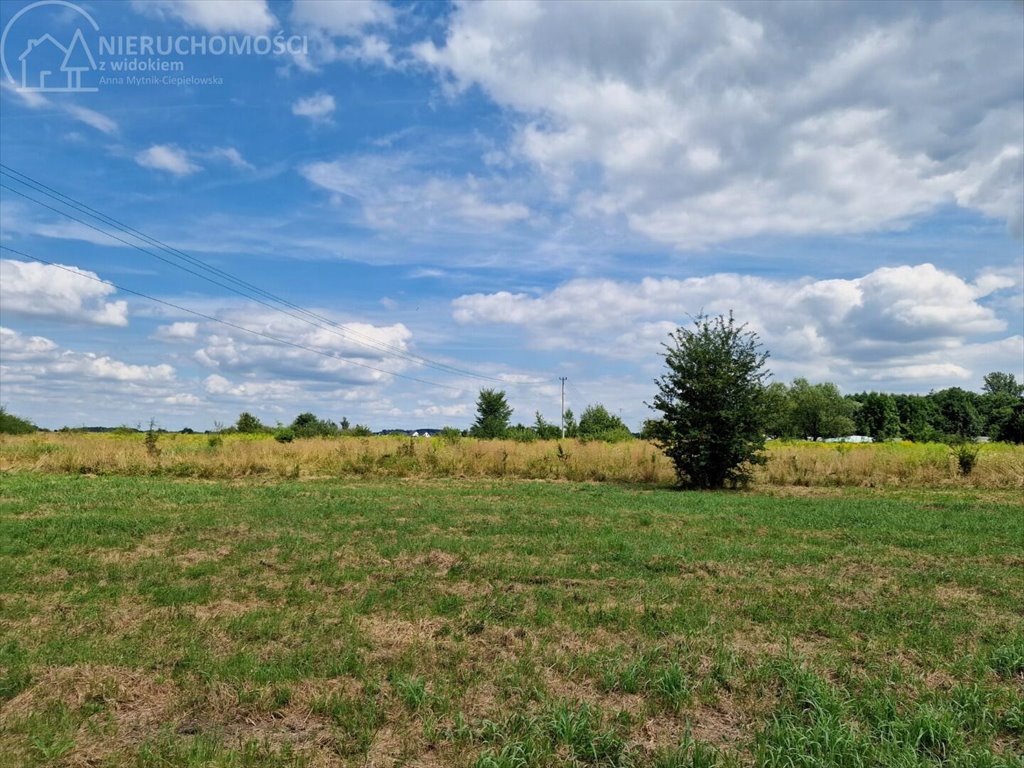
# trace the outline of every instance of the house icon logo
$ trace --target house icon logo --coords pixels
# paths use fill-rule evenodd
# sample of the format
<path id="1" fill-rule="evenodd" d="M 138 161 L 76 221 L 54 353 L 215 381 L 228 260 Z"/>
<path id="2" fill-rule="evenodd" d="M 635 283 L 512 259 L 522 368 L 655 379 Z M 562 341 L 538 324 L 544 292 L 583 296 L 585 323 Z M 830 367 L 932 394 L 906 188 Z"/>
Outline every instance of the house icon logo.
<path id="1" fill-rule="evenodd" d="M 40 0 L 27 6 L 12 17 L 5 27 L 0 42 L 0 57 L 4 74 L 19 91 L 32 92 L 95 92 L 99 88 L 89 85 L 88 74 L 98 69 L 80 23 L 64 43 L 48 31 L 36 37 L 29 35 L 19 42 L 15 26 L 20 19 L 31 11 L 49 6 L 57 6 L 75 11 L 95 32 L 100 29 L 91 16 L 78 6 L 65 0 Z M 18 50 L 12 52 L 17 62 L 13 73 L 8 61 L 8 48 Z"/>

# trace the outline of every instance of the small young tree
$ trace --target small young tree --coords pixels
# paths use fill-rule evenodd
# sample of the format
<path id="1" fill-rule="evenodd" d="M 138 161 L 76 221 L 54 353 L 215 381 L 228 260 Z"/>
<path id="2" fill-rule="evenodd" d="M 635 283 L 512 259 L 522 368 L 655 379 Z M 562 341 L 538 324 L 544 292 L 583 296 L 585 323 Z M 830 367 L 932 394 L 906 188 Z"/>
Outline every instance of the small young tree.
<path id="1" fill-rule="evenodd" d="M 570 409 L 566 409 L 563 415 L 563 420 L 565 437 L 570 438 L 576 438 L 578 434 L 578 426 L 573 411 Z"/>
<path id="2" fill-rule="evenodd" d="M 473 437 L 492 439 L 505 437 L 509 428 L 509 422 L 513 409 L 508 405 L 505 392 L 492 389 L 481 389 L 477 400 L 477 417 L 470 431 Z"/>
<path id="3" fill-rule="evenodd" d="M 560 436 L 560 429 L 559 425 L 550 423 L 546 421 L 540 411 L 535 411 L 535 422 L 533 428 L 539 438 L 545 440 L 558 439 Z"/>
<path id="4" fill-rule="evenodd" d="M 581 440 L 599 440 L 609 442 L 617 442 L 632 439 L 632 434 L 621 418 L 611 413 L 601 404 L 587 406 L 579 418 L 578 435 Z"/>
<path id="5" fill-rule="evenodd" d="M 762 351 L 756 334 L 737 324 L 730 312 L 728 317 L 697 316 L 692 329 L 680 328 L 672 333 L 664 355 L 668 371 L 656 381 L 659 390 L 650 407 L 660 412 L 661 419 L 650 423 L 655 439 L 673 462 L 680 484 L 705 489 L 719 489 L 727 483 L 734 485 L 748 478 L 751 466 L 766 461 L 761 453 L 765 442 L 765 381 L 769 374 L 765 368 L 768 355 Z"/>
<path id="6" fill-rule="evenodd" d="M 240 433 L 257 433 L 263 431 L 264 427 L 258 418 L 248 412 L 242 412 L 239 417 L 236 423 L 236 430 Z"/>
<path id="7" fill-rule="evenodd" d="M 337 435 L 338 431 L 338 426 L 332 421 L 325 419 L 320 419 L 314 414 L 310 412 L 305 412 L 300 414 L 295 418 L 290 427 L 296 438 L 329 437 Z"/>

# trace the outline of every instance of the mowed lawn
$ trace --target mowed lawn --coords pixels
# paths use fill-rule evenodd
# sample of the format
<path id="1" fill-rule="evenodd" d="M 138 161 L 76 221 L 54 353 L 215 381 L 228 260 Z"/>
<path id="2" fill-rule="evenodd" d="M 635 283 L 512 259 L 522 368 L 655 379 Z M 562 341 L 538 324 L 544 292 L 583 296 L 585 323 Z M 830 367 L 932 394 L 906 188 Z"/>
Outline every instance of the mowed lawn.
<path id="1" fill-rule="evenodd" d="M 705 494 L 599 484 L 468 481 L 205 482 L 17 473 L 0 477 L 0 766 L 568 765 L 681 766 L 1021 766 L 1024 749 L 1024 506 L 1014 492 L 835 490 Z"/>

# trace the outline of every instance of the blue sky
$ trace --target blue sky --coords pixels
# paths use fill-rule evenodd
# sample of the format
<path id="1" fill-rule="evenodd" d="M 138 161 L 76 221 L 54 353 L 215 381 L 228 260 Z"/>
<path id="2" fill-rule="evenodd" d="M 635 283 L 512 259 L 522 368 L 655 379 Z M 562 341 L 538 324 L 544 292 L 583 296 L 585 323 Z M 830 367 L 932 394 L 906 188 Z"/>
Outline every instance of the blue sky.
<path id="1" fill-rule="evenodd" d="M 7 27 L 0 142 L 4 164 L 174 247 L 346 327 L 345 333 L 315 327 L 231 293 L 23 198 L 18 191 L 62 208 L 5 174 L 0 202 L 0 245 L 67 267 L 61 271 L 5 250 L 0 278 L 0 401 L 45 426 L 158 422 L 165 427 L 206 429 L 249 409 L 271 424 L 305 410 L 379 427 L 469 425 L 479 385 L 506 387 L 518 421 L 531 422 L 536 410 L 557 421 L 559 375 L 569 376 L 569 406 L 601 401 L 636 427 L 645 416 L 666 333 L 698 312 L 733 312 L 761 334 L 777 379 L 835 380 L 843 390 L 925 391 L 950 385 L 978 389 L 984 373 L 1003 369 L 1024 377 L 1022 222 L 1024 218 L 1024 22 L 1020 3 L 753 5 L 683 3 L 441 4 L 281 0 L 43 3 L 3 2 L 0 22 Z M 25 91 L 17 59 L 32 39 L 70 40 L 78 28 L 104 69 L 82 75 L 95 92 Z M 102 56 L 97 38 L 272 39 L 305 37 L 304 52 Z M 181 61 L 170 81 L 144 85 L 112 80 L 117 60 Z M 90 278 L 96 277 L 240 326 L 334 355 L 327 358 L 141 299 Z M 413 355 L 478 375 L 439 371 Z"/>

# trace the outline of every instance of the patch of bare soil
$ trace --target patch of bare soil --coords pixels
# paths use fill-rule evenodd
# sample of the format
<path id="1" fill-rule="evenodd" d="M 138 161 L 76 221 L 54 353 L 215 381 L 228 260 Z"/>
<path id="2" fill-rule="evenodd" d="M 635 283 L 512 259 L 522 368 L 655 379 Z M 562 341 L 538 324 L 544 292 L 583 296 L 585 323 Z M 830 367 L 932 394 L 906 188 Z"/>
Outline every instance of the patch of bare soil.
<path id="1" fill-rule="evenodd" d="M 430 569 L 433 575 L 440 578 L 446 576 L 453 566 L 460 561 L 458 556 L 438 549 L 434 549 L 429 552 L 411 556 L 405 555 L 396 558 L 392 565 L 400 569 L 419 568 Z"/>
<path id="2" fill-rule="evenodd" d="M 221 618 L 231 618 L 244 615 L 261 607 L 265 607 L 266 603 L 254 599 L 241 602 L 230 599 L 223 599 L 204 604 L 197 604 L 192 607 L 195 617 L 201 621 L 208 621 Z"/>
<path id="3" fill-rule="evenodd" d="M 66 758 L 66 764 L 86 766 L 98 765 L 114 754 L 122 753 L 150 737 L 171 719 L 176 707 L 177 691 L 175 684 L 132 670 L 115 666 L 81 665 L 82 666 L 46 668 L 37 674 L 33 685 L 8 702 L 0 712 L 0 725 L 24 718 L 55 704 L 62 704 L 73 710 L 79 710 L 87 703 L 99 705 L 100 711 L 83 722 L 74 737 L 75 746 Z"/>
<path id="4" fill-rule="evenodd" d="M 735 748 L 747 739 L 749 722 L 730 702 L 726 701 L 715 707 L 701 707 L 684 713 L 659 715 L 646 719 L 633 734 L 633 742 L 643 750 L 650 753 L 659 749 L 679 744 L 687 734 L 697 741 L 706 742 L 721 748 Z"/>
<path id="5" fill-rule="evenodd" d="M 428 645 L 434 643 L 436 638 L 440 637 L 444 622 L 438 619 L 424 619 L 413 621 L 390 617 L 376 616 L 368 616 L 359 618 L 358 625 L 374 647 L 370 655 L 371 660 L 383 660 L 396 658 L 415 645 Z"/>
<path id="6" fill-rule="evenodd" d="M 205 562 L 218 561 L 229 555 L 232 550 L 230 546 L 222 546 L 213 551 L 193 549 L 174 556 L 174 561 L 181 566 L 186 567 L 198 564 Z"/>
<path id="7" fill-rule="evenodd" d="M 322 719 L 297 709 L 290 707 L 281 712 L 236 720 L 223 727 L 223 741 L 226 746 L 239 748 L 253 741 L 279 749 L 287 745 L 304 756 L 312 768 L 332 768 L 345 764 L 334 752 L 335 739 L 330 725 Z"/>
<path id="8" fill-rule="evenodd" d="M 97 554 L 97 558 L 102 564 L 129 565 L 146 558 L 166 555 L 170 544 L 173 538 L 170 534 L 156 534 L 145 538 L 137 544 L 135 548 L 129 550 L 117 549 L 106 550 Z"/>
<path id="9" fill-rule="evenodd" d="M 546 690 L 554 698 L 590 704 L 595 706 L 606 712 L 613 713 L 624 711 L 634 715 L 638 715 L 644 712 L 646 701 L 643 695 L 601 691 L 591 681 L 582 678 L 575 679 L 564 676 L 547 667 L 543 672 L 543 678 Z"/>

